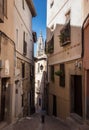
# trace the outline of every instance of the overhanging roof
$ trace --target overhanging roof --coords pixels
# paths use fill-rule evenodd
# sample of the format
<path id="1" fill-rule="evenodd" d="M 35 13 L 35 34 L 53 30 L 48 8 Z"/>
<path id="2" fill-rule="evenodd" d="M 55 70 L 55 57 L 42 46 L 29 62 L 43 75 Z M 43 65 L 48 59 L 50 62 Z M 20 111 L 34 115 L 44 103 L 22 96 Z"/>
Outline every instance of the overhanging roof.
<path id="1" fill-rule="evenodd" d="M 26 0 L 27 3 L 31 12 L 32 16 L 35 17 L 36 16 L 36 12 L 35 8 L 33 4 L 33 1 L 31 0 Z"/>

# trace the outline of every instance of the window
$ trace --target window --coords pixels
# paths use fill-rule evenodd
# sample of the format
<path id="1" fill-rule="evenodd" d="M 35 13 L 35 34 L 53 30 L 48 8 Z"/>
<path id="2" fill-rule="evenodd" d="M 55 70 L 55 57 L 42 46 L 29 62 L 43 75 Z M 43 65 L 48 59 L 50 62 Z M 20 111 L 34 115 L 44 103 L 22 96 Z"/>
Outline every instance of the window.
<path id="1" fill-rule="evenodd" d="M 26 35 L 24 31 L 23 34 L 23 55 L 26 55 L 27 53 L 27 48 Z"/>
<path id="2" fill-rule="evenodd" d="M 55 82 L 54 81 L 54 67 L 53 64 L 50 68 L 50 75 L 51 81 Z"/>
<path id="3" fill-rule="evenodd" d="M 26 77 L 25 76 L 25 63 L 22 63 L 22 78 Z"/>
<path id="4" fill-rule="evenodd" d="M 65 87 L 65 64 L 61 63 L 63 64 L 60 64 L 60 71 L 62 71 L 62 75 L 58 78 L 60 78 L 60 85 L 61 87 Z"/>
<path id="5" fill-rule="evenodd" d="M 25 4 L 24 1 L 25 0 L 22 0 L 22 5 L 23 9 L 25 9 L 25 5 L 23 4 Z"/>
<path id="6" fill-rule="evenodd" d="M 61 46 L 63 46 L 70 43 L 71 39 L 70 41 L 71 37 L 71 32 L 70 19 L 70 11 L 68 11 L 65 15 L 66 19 L 65 24 L 61 31 L 60 30 L 60 34 L 59 37 Z"/>

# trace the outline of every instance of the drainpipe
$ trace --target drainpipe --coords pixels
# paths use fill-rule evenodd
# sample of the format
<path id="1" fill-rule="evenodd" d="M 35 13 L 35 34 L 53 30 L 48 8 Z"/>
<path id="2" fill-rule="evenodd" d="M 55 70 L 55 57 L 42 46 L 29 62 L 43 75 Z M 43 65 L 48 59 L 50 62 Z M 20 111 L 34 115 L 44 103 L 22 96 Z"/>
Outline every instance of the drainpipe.
<path id="1" fill-rule="evenodd" d="M 84 21 L 82 25 L 82 50 L 81 57 L 84 58 L 84 50 L 85 52 L 84 47 L 84 25 L 89 17 L 89 14 L 88 14 Z M 84 87 L 85 94 L 84 97 L 85 102 L 84 103 L 84 118 L 86 121 L 86 88 Z M 84 71 L 84 73 L 85 73 L 85 72 Z M 84 85 L 85 87 L 85 84 Z"/>
<path id="2" fill-rule="evenodd" d="M 87 20 L 89 16 L 89 14 L 88 14 L 83 23 L 82 28 L 82 51 L 81 56 L 83 59 L 84 55 L 84 30 L 83 32 L 84 28 L 84 25 Z"/>

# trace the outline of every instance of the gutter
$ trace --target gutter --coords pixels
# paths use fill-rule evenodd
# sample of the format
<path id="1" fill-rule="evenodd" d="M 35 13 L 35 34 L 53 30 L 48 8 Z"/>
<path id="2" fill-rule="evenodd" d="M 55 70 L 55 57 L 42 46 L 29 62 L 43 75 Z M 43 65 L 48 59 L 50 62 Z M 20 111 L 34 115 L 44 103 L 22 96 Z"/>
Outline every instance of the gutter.
<path id="1" fill-rule="evenodd" d="M 27 3 L 32 15 L 32 17 L 35 17 L 37 15 L 36 12 L 34 5 L 32 0 L 26 0 Z"/>

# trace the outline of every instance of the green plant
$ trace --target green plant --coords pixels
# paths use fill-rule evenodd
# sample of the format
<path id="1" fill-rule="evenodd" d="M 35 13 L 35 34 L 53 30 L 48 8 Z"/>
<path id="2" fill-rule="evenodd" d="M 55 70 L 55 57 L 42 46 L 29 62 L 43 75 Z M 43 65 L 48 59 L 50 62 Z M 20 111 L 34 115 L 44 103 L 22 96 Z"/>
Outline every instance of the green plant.
<path id="1" fill-rule="evenodd" d="M 59 76 L 63 76 L 63 74 L 62 70 L 59 70 L 55 72 L 55 75 Z"/>

